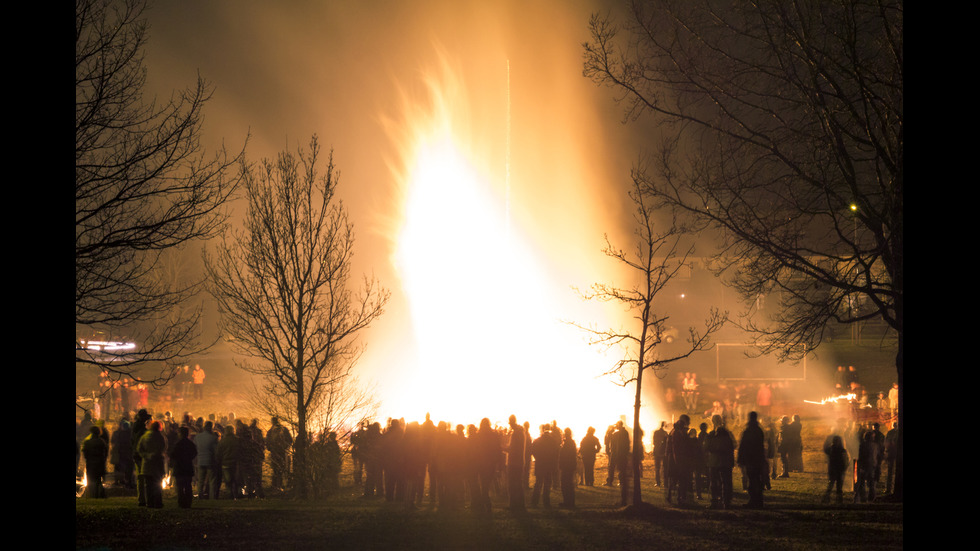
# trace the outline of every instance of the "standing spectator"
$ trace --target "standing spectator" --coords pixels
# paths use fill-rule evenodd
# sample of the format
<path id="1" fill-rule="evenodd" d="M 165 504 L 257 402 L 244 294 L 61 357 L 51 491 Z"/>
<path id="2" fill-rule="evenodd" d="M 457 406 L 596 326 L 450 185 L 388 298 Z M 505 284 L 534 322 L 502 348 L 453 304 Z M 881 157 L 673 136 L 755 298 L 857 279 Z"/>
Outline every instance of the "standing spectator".
<path id="1" fill-rule="evenodd" d="M 710 489 L 706 456 L 705 443 L 708 437 L 708 428 L 707 423 L 702 422 L 699 426 L 699 430 L 696 437 L 697 443 L 697 448 L 696 460 L 694 470 L 694 487 L 696 496 L 698 500 L 702 499 L 703 492 Z"/>
<path id="2" fill-rule="evenodd" d="M 584 486 L 594 486 L 594 470 L 597 454 L 602 450 L 602 446 L 596 436 L 594 427 L 589 427 L 587 431 L 587 435 L 581 439 L 579 453 L 582 459 L 583 467 Z"/>
<path id="3" fill-rule="evenodd" d="M 149 429 L 149 424 L 151 421 L 151 417 L 145 409 L 140 409 L 137 413 L 136 417 L 132 426 L 132 436 L 131 440 L 134 462 L 134 466 L 136 470 L 137 492 L 138 506 L 147 506 L 147 478 L 143 471 L 143 461 L 138 448 L 140 442 L 143 436 Z"/>
<path id="4" fill-rule="evenodd" d="M 719 415 L 713 415 L 712 420 L 713 430 L 708 434 L 704 445 L 707 456 L 706 461 L 708 470 L 709 484 L 711 495 L 711 508 L 731 508 L 733 496 L 733 488 L 732 473 L 735 465 L 734 444 L 734 437 L 725 426 L 723 418 Z"/>
<path id="5" fill-rule="evenodd" d="M 178 369 L 178 370 L 174 380 L 177 386 L 177 394 L 179 399 L 183 400 L 189 397 L 190 386 L 192 383 L 192 378 L 189 365 L 185 365 Z"/>
<path id="6" fill-rule="evenodd" d="M 249 468 L 248 473 L 248 480 L 249 496 L 264 498 L 264 490 L 262 486 L 262 468 L 265 458 L 265 438 L 261 429 L 258 425 L 258 420 L 253 418 L 247 430 L 250 439 L 248 464 Z"/>
<path id="7" fill-rule="evenodd" d="M 766 424 L 763 429 L 765 436 L 765 456 L 768 463 L 771 467 L 771 479 L 775 480 L 778 476 L 778 463 L 776 460 L 776 456 L 779 444 L 779 438 L 777 430 L 775 426 L 775 421 L 771 418 L 766 418 Z M 766 490 L 771 490 L 771 483 L 770 478 L 767 474 L 764 485 Z M 743 484 L 743 489 L 747 487 L 747 480 L 743 480 L 746 484 Z"/>
<path id="8" fill-rule="evenodd" d="M 194 439 L 197 455 L 198 481 L 198 496 L 202 499 L 208 499 L 212 496 L 217 496 L 217 487 L 220 483 L 220 470 L 215 470 L 215 454 L 218 442 L 218 438 L 213 429 L 213 422 L 209 420 L 204 423 L 203 430 L 196 435 Z"/>
<path id="9" fill-rule="evenodd" d="M 289 430 L 281 424 L 278 417 L 273 417 L 271 420 L 272 425 L 266 435 L 266 445 L 269 451 L 269 458 L 272 474 L 271 483 L 274 490 L 283 490 L 285 486 L 285 477 L 289 471 L 288 453 L 292 446 L 293 440 Z"/>
<path id="10" fill-rule="evenodd" d="M 194 460 L 197 456 L 197 448 L 194 443 L 189 437 L 190 431 L 187 426 L 179 426 L 178 431 L 178 440 L 175 445 L 171 460 L 177 495 L 178 508 L 191 508 L 193 495 Z"/>
<path id="11" fill-rule="evenodd" d="M 334 431 L 330 431 L 326 439 L 325 448 L 327 492 L 330 494 L 336 493 L 340 489 L 339 478 L 341 467 L 341 453 L 339 445 L 337 441 L 337 433 Z"/>
<path id="12" fill-rule="evenodd" d="M 837 505 L 843 504 L 843 485 L 844 477 L 848 467 L 849 461 L 849 455 L 844 445 L 842 438 L 838 435 L 832 435 L 829 445 L 825 446 L 825 453 L 828 459 L 828 485 L 823 498 L 823 503 L 830 503 L 831 492 L 835 491 Z"/>
<path id="13" fill-rule="evenodd" d="M 137 450 L 142 460 L 141 475 L 145 477 L 146 485 L 146 507 L 163 508 L 162 493 L 162 484 L 166 471 L 166 457 L 167 443 L 162 431 L 162 422 L 153 420 L 140 439 Z"/>
<path id="14" fill-rule="evenodd" d="M 353 483 L 359 487 L 362 483 L 364 467 L 362 453 L 361 455 L 360 443 L 366 430 L 366 422 L 362 421 L 354 432 L 352 432 L 349 438 L 349 442 L 348 451 L 352 460 L 353 472 Z M 271 427 L 266 436 L 268 446 L 268 442 L 272 429 Z M 270 464 L 271 462 L 271 449 L 270 451 Z"/>
<path id="15" fill-rule="evenodd" d="M 126 419 L 122 419 L 117 428 L 112 434 L 111 439 L 110 456 L 112 459 L 116 479 L 114 484 L 128 488 L 135 488 L 133 477 L 133 469 L 132 430 L 129 423 Z"/>
<path id="16" fill-rule="evenodd" d="M 780 419 L 779 438 L 778 449 L 782 471 L 779 478 L 789 478 L 791 467 L 791 450 L 795 447 L 793 429 L 787 416 L 782 416 Z"/>
<path id="17" fill-rule="evenodd" d="M 693 479 L 694 473 L 700 453 L 696 436 L 696 430 L 692 438 L 689 415 L 682 414 L 674 425 L 668 439 L 670 452 L 670 476 L 677 484 L 677 505 L 686 506 L 690 504 L 690 498 L 693 488 Z"/>
<path id="18" fill-rule="evenodd" d="M 365 486 L 363 496 L 368 497 L 383 496 L 383 488 L 382 460 L 380 446 L 380 441 L 382 436 L 380 428 L 380 423 L 374 422 L 368 426 L 361 444 L 362 455 L 364 459 L 365 467 Z M 278 422 L 277 418 L 274 423 Z"/>
<path id="19" fill-rule="evenodd" d="M 493 484 L 501 455 L 501 446 L 496 434 L 493 429 L 488 418 L 483 418 L 474 440 L 475 462 L 478 480 L 478 491 L 479 497 L 476 501 L 478 510 L 484 513 L 490 513 L 491 509 L 490 489 Z"/>
<path id="20" fill-rule="evenodd" d="M 221 466 L 221 480 L 230 492 L 232 500 L 240 498 L 240 483 L 238 470 L 238 466 L 240 452 L 239 441 L 235 434 L 233 425 L 226 425 L 221 438 L 216 448 L 215 458 Z M 221 483 L 215 484 L 214 499 L 218 499 L 220 490 Z"/>
<path id="21" fill-rule="evenodd" d="M 892 386 L 892 387 L 889 391 L 888 396 L 890 411 L 892 419 L 897 419 L 898 414 L 899 400 L 899 387 L 896 381 Z"/>
<path id="22" fill-rule="evenodd" d="M 789 422 L 791 441 L 789 448 L 789 452 L 790 470 L 797 472 L 804 472 L 803 455 L 802 423 L 800 415 L 794 414 L 790 423 Z"/>
<path id="23" fill-rule="evenodd" d="M 121 414 L 124 417 L 128 416 L 132 405 L 130 383 L 128 379 L 123 379 L 120 384 L 119 395 Z"/>
<path id="24" fill-rule="evenodd" d="M 763 479 L 768 473 L 768 467 L 765 456 L 765 435 L 759 424 L 757 412 L 751 411 L 747 423 L 740 440 L 737 455 L 737 464 L 745 469 L 746 476 L 748 480 L 748 487 L 749 499 L 747 507 L 752 508 L 763 508 L 763 493 L 764 483 Z"/>
<path id="25" fill-rule="evenodd" d="M 876 447 L 876 455 L 877 461 L 874 470 L 872 486 L 873 484 L 876 489 L 881 477 L 881 464 L 884 460 L 885 456 L 885 435 L 880 430 L 880 423 L 874 422 L 869 432 L 872 436 L 872 440 Z"/>
<path id="26" fill-rule="evenodd" d="M 106 465 L 110 449 L 102 436 L 102 428 L 97 425 L 91 425 L 89 434 L 82 443 L 81 452 L 85 460 L 86 485 L 85 496 L 92 498 L 106 498 L 103 482 L 106 472 Z"/>
<path id="27" fill-rule="evenodd" d="M 696 383 L 690 372 L 685 372 L 682 380 L 681 387 L 681 392 L 685 411 L 693 412 L 692 405 L 692 400 Z"/>
<path id="28" fill-rule="evenodd" d="M 511 430 L 510 440 L 506 449 L 507 455 L 507 469 L 508 491 L 511 511 L 517 513 L 525 512 L 524 495 L 525 484 L 524 475 L 525 435 L 524 428 L 516 422 L 516 416 L 512 414 L 509 418 L 509 423 Z"/>
<path id="29" fill-rule="evenodd" d="M 194 399 L 198 400 L 203 399 L 203 387 L 206 374 L 199 364 L 196 364 L 192 374 L 193 389 L 194 389 L 193 393 Z"/>
<path id="30" fill-rule="evenodd" d="M 615 432 L 616 428 L 615 425 L 610 425 L 604 435 L 604 450 L 607 461 L 607 473 L 605 486 L 612 486 L 615 475 L 615 465 L 612 459 L 612 452 L 611 448 L 612 442 L 612 436 Z"/>
<path id="31" fill-rule="evenodd" d="M 555 476 L 559 473 L 555 473 L 555 467 L 560 457 L 560 444 L 550 433 L 548 425 L 541 425 L 539 437 L 532 442 L 531 451 L 534 461 L 534 468 L 535 480 L 531 500 L 531 506 L 536 507 L 540 498 L 544 507 L 550 507 L 550 492 Z"/>
<path id="32" fill-rule="evenodd" d="M 854 495 L 854 503 L 861 503 L 874 501 L 876 496 L 875 479 L 875 471 L 880 462 L 879 459 L 879 446 L 874 440 L 874 436 L 872 431 L 866 431 L 859 446 L 857 466 L 857 480 Z"/>
<path id="33" fill-rule="evenodd" d="M 561 505 L 563 507 L 575 507 L 575 476 L 577 469 L 577 463 L 578 453 L 575 442 L 570 428 L 564 429 L 564 437 L 560 450 L 559 461 L 560 485 L 563 499 Z"/>
<path id="34" fill-rule="evenodd" d="M 898 422 L 893 422 L 890 429 L 885 435 L 884 457 L 887 469 L 886 482 L 886 494 L 892 494 L 898 450 Z"/>
<path id="35" fill-rule="evenodd" d="M 525 441 L 524 452 L 523 484 L 526 490 L 530 490 L 530 476 L 532 459 L 531 448 L 532 438 L 530 432 L 530 423 L 526 420 L 523 424 Z"/>
<path id="36" fill-rule="evenodd" d="M 631 475 L 631 446 L 630 437 L 622 421 L 618 421 L 611 439 L 611 457 L 613 465 L 619 476 L 620 494 L 620 505 L 625 507 L 628 503 L 629 490 Z"/>
<path id="37" fill-rule="evenodd" d="M 666 482 L 666 471 L 665 473 L 666 464 L 665 460 L 667 445 L 668 433 L 665 429 L 666 421 L 661 421 L 659 428 L 653 433 L 653 452 L 655 475 L 655 486 L 663 486 Z"/>

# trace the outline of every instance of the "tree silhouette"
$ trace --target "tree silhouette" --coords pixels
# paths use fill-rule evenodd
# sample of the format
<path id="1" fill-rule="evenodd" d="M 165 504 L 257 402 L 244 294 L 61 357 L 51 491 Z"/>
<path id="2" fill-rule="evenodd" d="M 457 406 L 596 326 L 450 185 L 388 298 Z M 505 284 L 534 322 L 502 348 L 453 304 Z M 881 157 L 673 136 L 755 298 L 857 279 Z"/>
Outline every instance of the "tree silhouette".
<path id="1" fill-rule="evenodd" d="M 628 121 L 651 117 L 664 136 L 651 163 L 637 172 L 645 195 L 683 216 L 688 231 L 713 230 L 719 237 L 717 271 L 748 300 L 765 294 L 779 303 L 772 316 L 746 315 L 744 325 L 755 332 L 761 351 L 792 359 L 822 343 L 830 323 L 857 323 L 873 319 L 883 320 L 897 335 L 896 369 L 899 386 L 899 435 L 903 417 L 904 258 L 903 209 L 903 3 L 899 0 L 720 3 L 705 1 L 628 1 L 625 16 L 594 15 L 590 22 L 591 39 L 584 44 L 584 75 L 618 92 Z M 902 496 L 902 440 L 900 435 L 895 496 Z"/>
<path id="2" fill-rule="evenodd" d="M 244 187 L 249 201 L 243 228 L 222 239 L 215 254 L 205 256 L 209 285 L 221 311 L 221 328 L 238 351 L 251 359 L 238 365 L 264 378 L 266 392 L 275 397 L 290 397 L 296 438 L 294 445 L 294 487 L 299 497 L 306 497 L 310 485 L 307 459 L 309 422 L 318 405 L 339 403 L 333 393 L 344 387 L 362 350 L 356 337 L 381 315 L 390 293 L 365 276 L 359 296 L 350 290 L 354 234 L 345 207 L 335 196 L 338 183 L 331 155 L 323 175 L 318 172 L 319 148 L 317 137 L 312 136 L 308 152 L 281 152 L 275 160 L 264 159 L 259 166 L 244 165 Z"/>
<path id="3" fill-rule="evenodd" d="M 667 331 L 669 316 L 658 304 L 658 298 L 662 299 L 671 282 L 685 266 L 694 249 L 692 245 L 683 246 L 685 235 L 674 224 L 658 232 L 649 200 L 645 197 L 638 181 L 629 195 L 634 207 L 634 222 L 635 248 L 632 254 L 615 247 L 608 241 L 603 253 L 626 267 L 638 281 L 631 288 L 601 283 L 594 284 L 589 292 L 582 293 L 586 299 L 622 303 L 632 315 L 639 328 L 617 330 L 580 326 L 592 334 L 592 344 L 610 347 L 623 346 L 626 355 L 606 374 L 619 374 L 623 385 L 635 384 L 635 391 L 632 442 L 632 504 L 637 507 L 642 503 L 641 480 L 640 474 L 643 457 L 641 441 L 640 418 L 643 376 L 647 370 L 658 376 L 667 370 L 670 364 L 711 347 L 710 336 L 724 325 L 728 316 L 714 308 L 709 311 L 703 329 L 689 327 L 686 345 L 672 347 L 670 354 L 663 354 L 660 346 Z"/>
<path id="4" fill-rule="evenodd" d="M 216 235 L 226 221 L 221 207 L 240 183 L 235 166 L 242 153 L 230 158 L 224 150 L 209 158 L 200 143 L 203 108 L 212 91 L 201 78 L 194 87 L 178 92 L 168 102 L 143 101 L 146 73 L 142 56 L 146 40 L 145 3 L 140 0 L 77 0 L 76 5 L 76 366 L 87 364 L 114 374 L 161 384 L 171 378 L 173 365 L 201 349 L 198 341 L 200 309 L 188 303 L 201 288 L 202 280 L 166 277 L 161 270 L 184 245 Z M 119 352 L 90 348 L 87 342 L 94 332 L 110 337 L 125 335 L 137 342 L 138 349 Z M 162 367 L 157 376 L 137 375 L 136 367 L 159 361 Z"/>

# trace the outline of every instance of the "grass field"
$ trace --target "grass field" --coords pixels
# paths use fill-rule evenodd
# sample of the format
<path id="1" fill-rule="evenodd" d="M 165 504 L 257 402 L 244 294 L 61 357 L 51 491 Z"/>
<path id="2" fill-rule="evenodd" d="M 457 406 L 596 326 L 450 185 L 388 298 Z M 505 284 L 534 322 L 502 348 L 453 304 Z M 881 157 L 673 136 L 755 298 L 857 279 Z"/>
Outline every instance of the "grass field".
<path id="1" fill-rule="evenodd" d="M 822 505 L 820 499 L 826 483 L 826 463 L 820 448 L 822 426 L 804 421 L 806 443 L 805 472 L 772 481 L 772 490 L 765 493 L 765 510 L 753 510 L 737 507 L 748 501 L 735 471 L 735 510 L 708 509 L 709 495 L 685 509 L 666 503 L 664 489 L 654 487 L 652 478 L 644 477 L 644 508 L 619 508 L 619 487 L 577 487 L 575 509 L 531 508 L 523 516 L 507 512 L 505 496 L 494 496 L 494 513 L 484 517 L 467 510 L 443 511 L 425 506 L 413 509 L 397 503 L 360 497 L 360 488 L 353 485 L 348 474 L 344 476 L 340 493 L 320 502 L 303 502 L 282 498 L 229 501 L 194 500 L 193 509 L 178 509 L 172 489 L 165 493 L 164 509 L 137 508 L 135 495 L 122 495 L 99 500 L 76 498 L 75 549 L 149 550 L 178 549 L 289 550 L 293 549 L 426 550 L 460 549 L 491 550 L 667 549 L 866 550 L 903 548 L 903 504 L 884 502 L 838 506 Z M 561 498 L 554 492 L 551 503 L 558 504 Z"/>

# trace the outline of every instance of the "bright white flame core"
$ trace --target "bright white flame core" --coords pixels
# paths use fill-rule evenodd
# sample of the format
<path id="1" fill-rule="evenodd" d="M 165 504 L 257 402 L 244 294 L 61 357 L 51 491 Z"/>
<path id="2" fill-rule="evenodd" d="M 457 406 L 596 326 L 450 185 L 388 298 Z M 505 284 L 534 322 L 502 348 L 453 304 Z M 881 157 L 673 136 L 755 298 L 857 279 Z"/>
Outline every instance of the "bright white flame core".
<path id="1" fill-rule="evenodd" d="M 448 87 L 433 91 L 433 111 L 412 122 L 403 139 L 413 142 L 403 150 L 405 197 L 402 227 L 399 231 L 395 262 L 408 298 L 418 355 L 416 367 L 407 358 L 403 368 L 415 370 L 408 387 L 400 390 L 398 404 L 386 404 L 389 415 L 420 421 L 428 411 L 436 421 L 477 425 L 484 416 L 502 425 L 510 413 L 534 426 L 557 420 L 560 427 L 571 427 L 578 441 L 590 425 L 596 427 L 599 436 L 623 415 L 632 420 L 632 391 L 596 377 L 615 363 L 597 348 L 589 346 L 582 331 L 561 320 L 589 322 L 595 314 L 570 290 L 568 282 L 548 273 L 546 251 L 535 250 L 508 226 L 507 206 L 491 184 L 493 179 L 471 162 L 480 154 L 464 152 L 465 138 L 454 131 L 454 119 L 467 114 L 453 112 L 445 98 Z"/>

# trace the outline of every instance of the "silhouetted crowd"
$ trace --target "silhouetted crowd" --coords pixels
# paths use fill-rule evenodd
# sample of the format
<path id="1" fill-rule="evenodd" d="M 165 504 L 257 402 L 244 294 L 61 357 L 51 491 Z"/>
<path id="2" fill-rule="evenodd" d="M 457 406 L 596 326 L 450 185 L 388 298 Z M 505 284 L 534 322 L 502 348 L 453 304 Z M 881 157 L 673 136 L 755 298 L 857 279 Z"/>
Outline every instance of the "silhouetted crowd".
<path id="1" fill-rule="evenodd" d="M 551 508 L 553 490 L 560 498 L 559 507 L 575 507 L 576 486 L 594 486 L 597 468 L 605 467 L 605 486 L 619 486 L 620 505 L 629 505 L 633 473 L 643 476 L 642 464 L 634 471 L 633 436 L 622 420 L 608 427 L 601 442 L 591 426 L 580 442 L 555 422 L 538 426 L 534 437 L 529 423 L 519 424 L 512 415 L 506 427 L 495 426 L 485 417 L 478 426 L 434 422 L 427 416 L 424 422 L 364 422 L 350 434 L 346 450 L 342 450 L 336 432 L 308 433 L 308 482 L 314 499 L 338 492 L 343 453 L 350 453 L 354 485 L 362 488 L 363 496 L 418 507 L 426 502 L 443 510 L 465 508 L 488 514 L 494 496 L 506 500 L 513 511 L 524 511 L 526 506 Z M 275 417 L 266 431 L 255 418 L 248 424 L 234 416 L 195 418 L 186 413 L 179 421 L 167 413 L 154 418 L 143 408 L 131 419 L 124 416 L 112 430 L 87 415 L 76 426 L 76 477 L 83 458 L 86 497 L 103 497 L 108 465 L 112 465 L 115 485 L 136 490 L 139 506 L 162 507 L 162 489 L 169 484 L 176 489 L 179 507 L 190 507 L 192 499 L 263 498 L 268 490 L 282 493 L 291 483 L 294 437 Z M 763 492 L 772 488 L 772 480 L 803 471 L 802 423 L 799 416 L 783 417 L 777 422 L 750 411 L 737 439 L 722 412 L 708 413 L 697 428 L 685 413 L 670 427 L 663 421 L 653 435 L 654 485 L 665 488 L 667 502 L 685 506 L 709 493 L 712 508 L 732 508 L 734 476 L 738 472 L 750 507 L 763 507 Z M 832 492 L 842 503 L 846 472 L 854 468 L 854 501 L 874 500 L 884 464 L 887 468 L 886 492 L 891 492 L 897 430 L 882 435 L 877 425 L 841 421 L 823 447 L 828 459 L 828 487 L 824 500 L 829 502 Z M 269 487 L 263 486 L 263 468 L 270 472 Z"/>
<path id="2" fill-rule="evenodd" d="M 76 479 L 80 474 L 79 465 L 84 458 L 84 490 L 87 497 L 104 497 L 108 465 L 113 465 L 114 485 L 136 490 L 139 506 L 162 507 L 163 486 L 174 485 L 180 507 L 189 507 L 194 494 L 201 499 L 217 499 L 224 493 L 230 499 L 264 497 L 263 466 L 267 464 L 272 473 L 270 486 L 279 492 L 286 486 L 293 441 L 290 431 L 274 417 L 269 431 L 263 431 L 256 418 L 248 424 L 232 415 L 217 419 L 213 413 L 207 420 L 185 414 L 179 422 L 167 412 L 154 418 L 143 408 L 131 420 L 125 414 L 111 431 L 103 421 L 93 419 L 88 411 L 76 425 Z M 310 438 L 309 455 L 314 492 L 328 493 L 339 488 L 341 454 L 335 433 L 325 431 Z"/>

